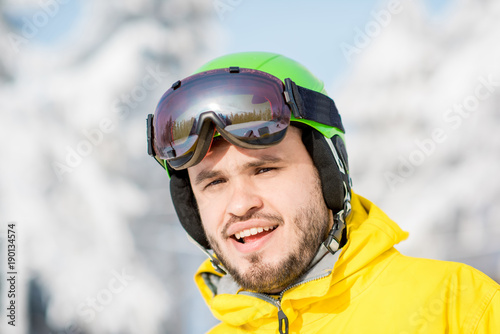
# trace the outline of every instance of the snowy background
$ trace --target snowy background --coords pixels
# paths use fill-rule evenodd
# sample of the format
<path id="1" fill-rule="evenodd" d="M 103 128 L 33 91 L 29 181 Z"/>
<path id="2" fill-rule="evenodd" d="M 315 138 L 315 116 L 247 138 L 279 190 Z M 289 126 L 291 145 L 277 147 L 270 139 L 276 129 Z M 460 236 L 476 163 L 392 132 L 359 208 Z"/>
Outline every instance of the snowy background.
<path id="1" fill-rule="evenodd" d="M 354 190 L 378 204 L 410 234 L 410 239 L 398 247 L 404 254 L 465 262 L 500 280 L 500 184 L 500 137 L 496 130 L 500 125 L 500 2 L 492 0 L 402 1 L 339 1 L 149 0 L 104 1 L 86 0 L 6 0 L 0 1 L 0 232 L 0 276 L 5 274 L 6 224 L 16 222 L 19 241 L 18 315 L 16 328 L 8 327 L 2 312 L 0 333 L 203 333 L 216 323 L 199 295 L 192 278 L 204 256 L 187 241 L 175 215 L 168 192 L 168 177 L 146 153 L 145 118 L 171 83 L 187 75 L 210 58 L 230 52 L 259 50 L 281 53 L 299 61 L 324 80 L 344 119 Z M 7 302 L 4 275 L 0 280 L 0 309 Z"/>

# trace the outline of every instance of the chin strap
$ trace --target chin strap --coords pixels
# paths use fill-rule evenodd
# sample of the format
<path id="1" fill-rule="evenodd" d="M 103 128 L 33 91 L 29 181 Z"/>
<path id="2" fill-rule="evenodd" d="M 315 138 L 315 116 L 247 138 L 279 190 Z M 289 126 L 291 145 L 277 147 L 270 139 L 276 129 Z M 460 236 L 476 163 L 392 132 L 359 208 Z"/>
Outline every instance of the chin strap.
<path id="1" fill-rule="evenodd" d="M 186 234 L 189 240 L 201 250 L 204 254 L 208 256 L 212 265 L 217 272 L 223 275 L 227 275 L 227 271 L 219 260 L 208 250 L 202 246 L 188 234 Z"/>
<path id="2" fill-rule="evenodd" d="M 345 222 L 351 211 L 351 196 L 346 184 L 344 183 L 345 198 L 344 199 L 344 205 L 343 209 L 339 211 L 334 215 L 333 220 L 333 224 L 332 228 L 329 232 L 327 237 L 323 244 L 328 250 L 330 253 L 335 254 L 339 250 L 342 237 L 345 226 Z"/>

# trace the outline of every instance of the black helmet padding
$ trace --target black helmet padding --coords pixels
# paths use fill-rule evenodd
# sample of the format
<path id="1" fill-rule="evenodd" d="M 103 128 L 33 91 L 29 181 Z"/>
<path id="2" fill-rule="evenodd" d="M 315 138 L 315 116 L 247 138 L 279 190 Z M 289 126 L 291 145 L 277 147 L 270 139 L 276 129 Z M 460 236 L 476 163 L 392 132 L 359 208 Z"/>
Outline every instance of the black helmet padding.
<path id="1" fill-rule="evenodd" d="M 347 154 L 343 140 L 337 135 L 329 139 L 316 130 L 308 126 L 301 127 L 303 131 L 302 138 L 303 142 L 311 157 L 318 171 L 321 182 L 324 200 L 328 208 L 336 213 L 344 208 L 345 191 L 344 187 L 344 183 L 346 184 L 348 191 L 350 191 L 347 161 Z M 330 140 L 337 152 L 346 173 L 342 173 L 337 165 L 335 158 L 326 140 Z"/>
<path id="2" fill-rule="evenodd" d="M 206 249 L 211 249 L 203 228 L 197 205 L 191 186 L 187 170 L 174 171 L 169 168 L 170 176 L 171 174 L 170 187 L 171 196 L 178 217 L 180 222 L 188 234 L 197 242 Z"/>

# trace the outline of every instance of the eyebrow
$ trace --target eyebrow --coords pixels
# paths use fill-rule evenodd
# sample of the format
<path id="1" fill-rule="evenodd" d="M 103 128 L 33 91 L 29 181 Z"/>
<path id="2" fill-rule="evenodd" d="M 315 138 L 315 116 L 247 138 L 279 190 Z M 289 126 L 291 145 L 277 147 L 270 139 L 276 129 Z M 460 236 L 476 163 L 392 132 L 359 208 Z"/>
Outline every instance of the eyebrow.
<path id="1" fill-rule="evenodd" d="M 204 180 L 214 178 L 222 174 L 220 171 L 215 170 L 211 171 L 207 170 L 203 170 L 195 177 L 194 184 L 197 185 L 198 185 L 204 181 Z"/>
<path id="2" fill-rule="evenodd" d="M 246 169 L 260 167 L 269 164 L 273 164 L 281 162 L 283 159 L 275 156 L 269 155 L 261 155 L 258 159 L 249 162 L 243 165 L 241 169 Z M 219 176 L 223 174 L 220 170 L 207 170 L 203 170 L 195 177 L 194 184 L 197 185 L 208 179 L 214 178 Z"/>

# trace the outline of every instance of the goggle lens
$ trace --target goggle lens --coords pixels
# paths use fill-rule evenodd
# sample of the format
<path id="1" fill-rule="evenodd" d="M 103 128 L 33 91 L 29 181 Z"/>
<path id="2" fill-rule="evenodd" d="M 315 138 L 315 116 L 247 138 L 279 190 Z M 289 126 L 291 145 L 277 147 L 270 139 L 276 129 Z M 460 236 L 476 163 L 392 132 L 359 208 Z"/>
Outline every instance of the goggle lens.
<path id="1" fill-rule="evenodd" d="M 165 160 L 173 167 L 179 167 L 193 155 L 200 141 L 212 141 L 213 131 L 202 131 L 208 119 L 226 139 L 250 148 L 277 143 L 282 136 L 273 136 L 285 131 L 290 122 L 291 112 L 289 107 L 284 100 L 284 87 L 281 80 L 264 72 L 242 68 L 238 73 L 230 73 L 229 69 L 219 69 L 194 75 L 183 80 L 179 85 L 175 85 L 166 92 L 158 105 L 154 119 L 154 148 L 157 157 Z M 200 138 L 201 134 L 209 135 L 211 138 Z M 182 160 L 182 163 L 174 163 L 174 160 Z"/>

